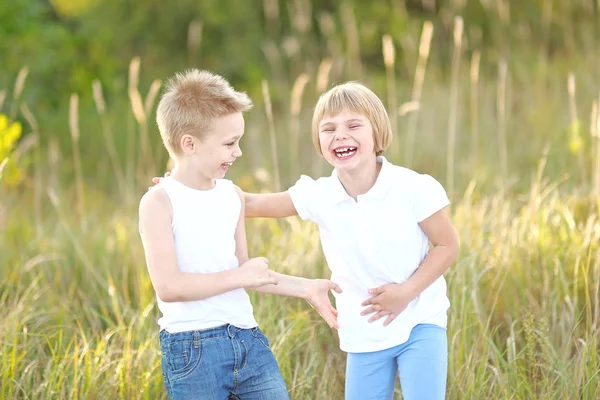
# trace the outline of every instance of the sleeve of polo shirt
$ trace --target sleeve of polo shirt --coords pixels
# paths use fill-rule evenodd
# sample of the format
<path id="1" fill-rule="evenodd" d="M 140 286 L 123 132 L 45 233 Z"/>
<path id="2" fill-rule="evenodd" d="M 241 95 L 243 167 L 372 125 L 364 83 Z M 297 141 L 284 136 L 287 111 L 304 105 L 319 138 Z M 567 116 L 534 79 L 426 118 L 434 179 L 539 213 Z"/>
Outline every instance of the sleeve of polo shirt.
<path id="1" fill-rule="evenodd" d="M 298 214 L 303 220 L 309 220 L 314 221 L 317 217 L 317 208 L 318 204 L 317 197 L 318 190 L 316 181 L 306 175 L 302 175 L 298 181 L 291 187 L 288 190 L 289 195 Z"/>
<path id="2" fill-rule="evenodd" d="M 444 188 L 436 179 L 429 175 L 423 174 L 419 174 L 416 179 L 415 192 L 415 196 L 413 200 L 413 206 L 414 214 L 418 222 L 421 222 L 443 208 L 450 204 L 448 197 Z"/>

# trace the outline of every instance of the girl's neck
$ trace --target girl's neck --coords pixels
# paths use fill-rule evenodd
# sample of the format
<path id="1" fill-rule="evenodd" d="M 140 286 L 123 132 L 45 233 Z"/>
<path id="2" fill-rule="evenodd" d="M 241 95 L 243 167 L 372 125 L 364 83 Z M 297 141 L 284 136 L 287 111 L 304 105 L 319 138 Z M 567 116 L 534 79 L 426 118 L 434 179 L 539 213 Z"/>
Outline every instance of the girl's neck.
<path id="1" fill-rule="evenodd" d="M 346 192 L 355 200 L 356 200 L 358 196 L 366 193 L 374 186 L 382 166 L 382 163 L 377 162 L 375 158 L 364 165 L 358 167 L 352 170 L 338 170 L 337 173 L 339 179 Z"/>
<path id="2" fill-rule="evenodd" d="M 178 163 L 176 162 L 173 170 L 170 176 L 174 179 L 186 186 L 192 189 L 199 190 L 210 190 L 214 188 L 215 184 L 214 179 L 207 177 L 203 174 L 194 169 L 192 166 L 185 165 L 184 163 Z"/>

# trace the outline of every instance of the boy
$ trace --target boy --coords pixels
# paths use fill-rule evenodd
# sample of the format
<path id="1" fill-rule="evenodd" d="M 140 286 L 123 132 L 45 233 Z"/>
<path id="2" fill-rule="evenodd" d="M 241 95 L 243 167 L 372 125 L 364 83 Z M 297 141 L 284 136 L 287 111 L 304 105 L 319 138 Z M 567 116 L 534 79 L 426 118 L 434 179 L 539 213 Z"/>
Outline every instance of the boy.
<path id="1" fill-rule="evenodd" d="M 163 317 L 159 319 L 163 378 L 170 399 L 288 399 L 287 390 L 277 363 L 253 316 L 253 309 L 245 289 L 304 298 L 320 313 L 330 326 L 337 327 L 336 314 L 328 298 L 329 289 L 341 292 L 338 286 L 328 280 L 310 280 L 279 274 L 269 270 L 267 258 L 248 258 L 244 223 L 244 193 L 223 176 L 241 154 L 239 144 L 244 132 L 243 113 L 253 106 L 247 95 L 236 91 L 221 77 L 205 71 L 191 70 L 171 78 L 158 106 L 157 121 L 163 142 L 175 163 L 172 173 L 144 195 L 139 206 L 139 225 L 149 273 Z"/>

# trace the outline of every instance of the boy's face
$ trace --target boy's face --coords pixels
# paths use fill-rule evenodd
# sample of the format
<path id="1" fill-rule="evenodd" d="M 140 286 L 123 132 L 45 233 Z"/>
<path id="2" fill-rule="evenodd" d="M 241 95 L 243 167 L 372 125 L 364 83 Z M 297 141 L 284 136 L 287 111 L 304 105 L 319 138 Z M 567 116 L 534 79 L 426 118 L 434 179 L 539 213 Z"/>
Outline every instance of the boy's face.
<path id="1" fill-rule="evenodd" d="M 326 161 L 339 170 L 345 170 L 350 171 L 363 164 L 369 162 L 375 158 L 373 131 L 372 126 L 368 118 L 359 113 L 345 110 L 334 116 L 329 116 L 322 119 L 319 124 L 319 139 L 322 153 Z"/>
<path id="2" fill-rule="evenodd" d="M 193 137 L 193 145 L 186 145 L 185 140 L 183 146 L 184 152 L 191 157 L 195 169 L 202 175 L 208 179 L 222 179 L 235 160 L 243 154 L 240 148 L 240 140 L 244 133 L 245 126 L 242 112 L 227 115 L 213 120 L 212 126 L 206 132 L 201 139 Z"/>

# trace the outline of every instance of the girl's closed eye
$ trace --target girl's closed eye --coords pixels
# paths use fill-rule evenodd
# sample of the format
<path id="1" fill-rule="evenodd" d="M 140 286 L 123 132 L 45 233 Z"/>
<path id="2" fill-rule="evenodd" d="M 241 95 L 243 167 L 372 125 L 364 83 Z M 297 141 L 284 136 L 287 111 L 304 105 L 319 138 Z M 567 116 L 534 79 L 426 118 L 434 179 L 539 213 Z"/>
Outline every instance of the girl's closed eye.
<path id="1" fill-rule="evenodd" d="M 228 147 L 230 147 L 234 145 L 235 144 L 235 140 L 234 142 L 231 142 L 224 144 Z"/>

